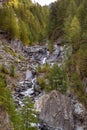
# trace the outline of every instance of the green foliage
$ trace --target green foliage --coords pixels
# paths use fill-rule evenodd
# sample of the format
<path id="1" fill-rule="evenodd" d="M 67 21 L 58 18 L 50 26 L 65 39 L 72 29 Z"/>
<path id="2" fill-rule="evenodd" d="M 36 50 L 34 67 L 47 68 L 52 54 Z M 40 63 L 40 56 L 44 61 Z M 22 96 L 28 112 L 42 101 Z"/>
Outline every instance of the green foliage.
<path id="1" fill-rule="evenodd" d="M 49 39 L 53 40 L 52 39 L 54 40 L 52 41 L 56 40 L 63 35 L 64 21 L 66 17 L 66 13 L 68 5 L 69 5 L 69 1 L 67 0 L 63 0 L 65 1 L 59 0 L 61 1 L 58 1 L 54 3 L 52 3 L 50 8 L 49 15 L 48 30 L 48 35 Z"/>
<path id="2" fill-rule="evenodd" d="M 10 76 L 15 77 L 15 66 L 12 64 L 10 67 Z"/>
<path id="3" fill-rule="evenodd" d="M 53 52 L 54 46 L 53 45 L 53 41 L 51 39 L 48 44 L 49 51 L 52 52 Z"/>
<path id="4" fill-rule="evenodd" d="M 0 60 L 4 59 L 2 58 L 4 57 L 0 56 Z"/>
<path id="5" fill-rule="evenodd" d="M 87 77 L 87 45 L 85 44 L 81 45 L 81 46 L 76 55 L 76 59 L 74 60 L 76 60 L 76 64 L 78 67 L 78 69 L 80 73 L 81 78 L 84 79 L 82 78 Z"/>
<path id="6" fill-rule="evenodd" d="M 87 78 L 87 46 L 86 44 L 82 44 L 84 45 L 81 45 L 78 51 L 76 51 L 73 55 L 72 53 L 72 57 L 69 58 L 66 62 L 66 70 L 68 78 L 68 84 L 71 88 L 71 89 L 75 94 L 81 102 L 85 104 L 86 107 L 87 105 L 86 101 L 87 99 L 87 95 L 86 97 L 85 90 L 86 86 L 84 86 L 83 80 L 86 76 Z"/>
<path id="7" fill-rule="evenodd" d="M 10 25 L 8 29 L 8 32 L 11 39 L 15 38 L 19 38 L 20 36 L 19 32 L 19 28 L 18 24 L 17 19 L 14 15 L 15 14 L 11 14 L 10 23 Z"/>
<path id="8" fill-rule="evenodd" d="M 46 29 L 47 25 L 46 27 L 48 12 L 48 7 L 46 6 L 42 7 L 38 4 L 33 4 L 32 1 L 14 0 L 16 1 L 9 1 L 5 3 L 3 8 L 0 8 L 0 28 L 8 34 L 10 39 L 18 38 L 18 39 L 22 40 L 22 41 L 25 45 L 29 45 L 29 44 L 37 41 L 41 42 L 45 39 L 46 39 L 47 35 L 46 37 Z"/>
<path id="9" fill-rule="evenodd" d="M 4 46 L 4 48 L 3 48 L 6 52 L 11 54 L 12 56 L 16 57 L 16 53 L 12 50 L 13 49 L 3 44 Z"/>
<path id="10" fill-rule="evenodd" d="M 18 55 L 18 57 L 22 62 L 24 59 L 25 58 L 21 55 Z"/>
<path id="11" fill-rule="evenodd" d="M 39 85 L 41 90 L 45 90 L 46 88 L 46 82 L 44 78 L 45 77 L 39 77 L 37 80 L 37 81 Z"/>
<path id="12" fill-rule="evenodd" d="M 78 74 L 77 73 L 73 73 L 71 77 L 71 87 L 74 88 L 72 89 L 77 91 L 82 89 L 82 83 L 80 78 Z"/>
<path id="13" fill-rule="evenodd" d="M 16 112 L 15 106 L 13 102 L 12 96 L 10 95 L 12 95 L 10 91 L 7 87 L 7 84 L 5 75 L 1 74 L 0 75 L 0 107 L 1 105 L 3 109 L 6 110 L 10 117 L 11 124 L 14 128 L 14 130 L 19 130 L 19 128 L 22 129 L 20 128 L 21 124 L 21 118 L 17 111 Z"/>
<path id="14" fill-rule="evenodd" d="M 0 106 L 2 106 L 2 107 L 9 115 L 11 124 L 14 129 L 15 130 L 20 130 L 18 129 L 25 130 L 23 129 L 30 130 L 37 130 L 37 127 L 33 126 L 31 126 L 32 123 L 36 123 L 36 124 L 38 123 L 38 119 L 37 119 L 35 110 L 34 109 L 34 105 L 30 98 L 26 97 L 26 99 L 24 99 L 24 105 L 21 109 L 19 114 L 18 110 L 17 112 L 16 109 L 12 96 L 12 95 L 9 89 L 8 87 L 7 89 L 7 84 L 5 75 L 4 75 L 0 73 Z"/>
<path id="15" fill-rule="evenodd" d="M 87 2 L 86 0 L 80 1 L 82 0 L 63 0 L 65 1 L 60 0 L 60 1 L 55 2 L 50 5 L 49 16 L 48 29 L 47 27 L 48 31 L 48 35 L 49 39 L 53 40 L 54 41 L 61 37 L 65 38 L 66 41 L 68 41 L 69 28 L 71 28 L 71 22 L 73 22 L 74 26 L 78 26 L 75 28 L 79 27 L 78 29 L 79 33 L 81 33 L 80 37 L 81 35 L 80 41 L 82 37 L 86 42 L 87 36 L 87 23 L 86 25 L 87 21 Z M 75 37 L 77 36 L 77 38 L 79 34 L 78 33 Z M 74 33 L 77 31 L 73 30 L 71 30 L 75 32 Z M 79 45 L 75 45 L 77 46 Z M 79 47 L 75 47 L 77 48 Z M 76 19 L 78 20 L 75 20 Z"/>
<path id="16" fill-rule="evenodd" d="M 50 90 L 56 90 L 54 89 L 58 90 L 63 93 L 66 92 L 67 87 L 66 80 L 66 75 L 64 71 L 62 70 L 64 69 L 59 68 L 58 65 L 55 64 L 51 69 L 50 67 L 50 70 L 47 75 L 47 77 L 49 84 L 47 89 Z"/>
<path id="17" fill-rule="evenodd" d="M 66 14 L 68 15 L 66 16 L 70 16 L 70 14 L 73 18 L 76 14 L 77 8 L 76 1 L 74 0 L 70 0 L 69 5 L 67 8 Z"/>
<path id="18" fill-rule="evenodd" d="M 79 77 L 78 73 L 73 73 L 71 77 L 71 79 L 70 86 L 72 90 L 77 96 L 80 101 L 86 106 L 87 104 L 86 99 L 87 101 L 87 98 L 85 94 L 84 93 L 85 90 L 84 89 L 82 85 L 82 82 L 80 76 Z"/>
<path id="19" fill-rule="evenodd" d="M 79 19 L 81 26 L 82 31 L 82 35 L 83 39 L 87 39 L 87 23 L 86 25 L 87 21 L 87 12 L 86 14 L 87 10 L 87 1 L 85 0 L 83 0 L 78 9 L 77 15 Z"/>
<path id="20" fill-rule="evenodd" d="M 25 24 L 21 19 L 20 22 L 20 36 L 21 42 L 22 40 L 25 45 L 29 45 L 29 41 L 28 34 L 27 26 Z"/>
<path id="21" fill-rule="evenodd" d="M 73 51 L 79 49 L 80 45 L 81 35 L 81 29 L 80 24 L 76 16 L 75 16 L 72 21 L 68 32 L 69 33 L 68 38 L 72 46 L 73 50 Z"/>
<path id="22" fill-rule="evenodd" d="M 37 81 L 38 81 L 38 83 L 39 87 L 36 89 L 42 90 L 46 90 L 44 91 L 48 92 L 52 90 L 57 90 L 63 93 L 65 93 L 67 89 L 67 77 L 64 70 L 62 68 L 58 67 L 57 63 L 56 65 L 55 63 L 53 67 L 49 67 L 49 65 L 46 65 L 42 67 L 44 68 L 39 68 L 38 72 L 40 73 L 44 73 L 43 77 L 39 77 Z"/>
<path id="23" fill-rule="evenodd" d="M 32 126 L 32 122 L 33 124 L 37 124 L 38 123 L 38 119 L 37 119 L 35 110 L 34 109 L 34 104 L 29 97 L 26 97 L 23 102 L 24 105 L 20 111 L 21 111 L 22 121 L 23 125 L 23 129 L 30 130 L 34 130 L 32 129 L 37 130 L 37 127 L 36 126 Z"/>
<path id="24" fill-rule="evenodd" d="M 8 74 L 9 73 L 7 68 L 6 68 L 4 64 L 2 64 L 0 68 L 0 71 L 5 74 Z"/>
<path id="25" fill-rule="evenodd" d="M 49 64 L 46 63 L 46 64 L 41 67 L 42 66 L 38 66 L 37 70 L 38 72 L 39 73 L 48 73 L 48 72 L 50 68 Z"/>

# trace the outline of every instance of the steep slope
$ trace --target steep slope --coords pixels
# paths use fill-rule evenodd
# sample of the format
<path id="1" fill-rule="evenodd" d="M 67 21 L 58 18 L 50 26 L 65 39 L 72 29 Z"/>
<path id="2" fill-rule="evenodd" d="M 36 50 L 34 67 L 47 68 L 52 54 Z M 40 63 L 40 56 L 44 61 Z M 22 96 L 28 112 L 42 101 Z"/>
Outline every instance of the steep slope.
<path id="1" fill-rule="evenodd" d="M 3 110 L 3 109 L 0 105 L 0 114 L 1 112 L 0 117 L 0 130 L 13 130 L 12 125 L 11 127 L 9 116 L 5 110 Z"/>
<path id="2" fill-rule="evenodd" d="M 20 0 L 9 0 L 5 2 L 4 1 L 0 3 L 3 3 L 3 5 L 0 9 L 0 30 L 2 29 L 4 31 L 8 34 L 8 38 L 11 39 L 17 38 L 21 40 L 24 44 L 29 45 L 35 42 L 39 41 L 43 41 L 46 37 L 46 26 L 48 14 L 49 10 L 48 12 L 48 7 L 44 6 L 45 7 L 42 7 L 38 4 L 33 4 L 31 0 L 26 1 Z M 4 18 L 4 22 L 3 20 Z"/>
<path id="3" fill-rule="evenodd" d="M 5 2 L 1 0 L 0 9 L 0 112 L 3 112 L 0 116 L 0 129 L 3 130 L 11 129 L 18 130 L 28 130 L 26 129 L 33 130 L 41 129 L 46 130 L 56 130 L 54 129 L 63 130 L 87 130 L 87 67 L 87 18 L 87 9 L 86 11 L 87 1 L 85 0 L 82 1 L 78 0 L 65 0 L 63 1 L 61 0 L 51 4 L 48 9 L 46 6 L 42 7 L 38 4 L 33 4 L 31 0 L 8 0 Z M 39 112 L 39 117 L 40 123 L 38 126 L 38 118 L 37 120 L 38 110 Z M 34 103 L 36 103 L 37 113 L 34 108 L 34 107 Z M 48 20 L 48 15 L 49 14 L 49 23 Z M 47 37 L 49 37 L 49 41 L 48 42 Z M 50 15 L 49 11 L 50 9 Z"/>

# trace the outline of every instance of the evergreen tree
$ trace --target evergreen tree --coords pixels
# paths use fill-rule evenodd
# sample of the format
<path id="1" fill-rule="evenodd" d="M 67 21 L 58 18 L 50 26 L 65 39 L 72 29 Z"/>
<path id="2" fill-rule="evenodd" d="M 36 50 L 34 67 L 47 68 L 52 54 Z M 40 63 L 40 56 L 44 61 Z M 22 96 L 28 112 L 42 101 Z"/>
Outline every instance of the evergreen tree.
<path id="1" fill-rule="evenodd" d="M 47 75 L 49 83 L 49 87 L 46 89 L 51 90 L 57 90 L 63 93 L 66 92 L 67 87 L 66 82 L 66 75 L 63 69 L 59 68 L 57 64 L 53 64 L 55 65 L 52 67 Z"/>
<path id="2" fill-rule="evenodd" d="M 67 8 L 66 15 L 69 16 L 74 17 L 76 15 L 77 7 L 75 1 L 76 0 L 70 0 L 69 2 L 69 6 Z"/>
<path id="3" fill-rule="evenodd" d="M 36 114 L 34 109 L 34 105 L 30 98 L 28 97 L 26 97 L 23 102 L 24 105 L 23 106 L 21 110 L 21 112 L 23 123 L 23 129 L 29 130 L 33 130 L 31 129 L 36 130 L 37 130 L 36 124 L 38 123 L 38 118 L 37 120 Z M 33 125 L 34 125 L 34 126 L 33 127 Z"/>
<path id="4" fill-rule="evenodd" d="M 9 27 L 8 30 L 11 40 L 13 38 L 19 38 L 20 37 L 19 30 L 18 21 L 16 17 L 15 18 L 14 14 L 11 14 Z"/>
<path id="5" fill-rule="evenodd" d="M 73 49 L 73 51 L 77 51 L 75 50 L 79 49 L 80 45 L 81 35 L 81 29 L 79 21 L 77 17 L 75 15 L 71 23 L 68 33 L 69 33 L 69 37 L 68 37 Z"/>
<path id="6" fill-rule="evenodd" d="M 70 25 L 72 20 L 72 16 L 70 14 L 66 19 L 64 23 L 64 37 L 68 43 L 69 31 Z"/>
<path id="7" fill-rule="evenodd" d="M 86 42 L 87 36 L 87 12 L 86 14 L 87 10 L 87 1 L 85 0 L 83 1 L 82 2 L 79 7 L 78 10 L 77 15 L 79 19 L 81 25 L 83 40 L 84 38 Z"/>
<path id="8" fill-rule="evenodd" d="M 21 42 L 22 40 L 25 45 L 29 45 L 29 41 L 30 43 L 28 36 L 28 32 L 27 27 L 24 22 L 25 21 L 20 20 L 20 36 Z"/>

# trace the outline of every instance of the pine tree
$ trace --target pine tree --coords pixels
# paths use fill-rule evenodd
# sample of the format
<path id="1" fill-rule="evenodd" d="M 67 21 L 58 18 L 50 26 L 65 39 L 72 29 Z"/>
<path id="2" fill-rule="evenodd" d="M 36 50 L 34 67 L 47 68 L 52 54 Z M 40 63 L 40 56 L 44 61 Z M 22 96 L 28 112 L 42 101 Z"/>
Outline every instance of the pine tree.
<path id="1" fill-rule="evenodd" d="M 68 38 L 70 25 L 72 20 L 72 16 L 70 14 L 66 19 L 64 23 L 64 37 L 68 43 Z"/>
<path id="2" fill-rule="evenodd" d="M 19 28 L 17 18 L 15 16 L 14 17 L 12 13 L 10 20 L 8 31 L 11 39 L 14 38 L 19 38 L 20 34 L 19 33 Z"/>
<path id="3" fill-rule="evenodd" d="M 77 17 L 75 15 L 71 23 L 69 30 L 69 40 L 72 46 L 73 50 L 74 51 L 78 49 L 79 49 L 80 45 L 81 35 L 81 29 L 79 21 Z"/>
<path id="4" fill-rule="evenodd" d="M 3 31 L 8 32 L 9 25 L 10 21 L 10 12 L 8 8 L 4 7 L 5 8 L 1 8 L 0 11 L 0 27 Z M 4 20 L 3 21 L 3 19 L 4 19 Z"/>
<path id="5" fill-rule="evenodd" d="M 73 18 L 76 14 L 77 8 L 75 1 L 76 0 L 70 0 L 69 2 L 69 6 L 67 8 L 66 15 L 69 16 L 71 15 Z"/>
<path id="6" fill-rule="evenodd" d="M 78 10 L 78 14 L 77 15 L 79 19 L 81 25 L 82 31 L 83 40 L 84 38 L 86 42 L 87 36 L 87 12 L 86 14 L 87 10 L 87 1 L 85 0 L 83 1 L 82 2 L 79 7 Z"/>
<path id="7" fill-rule="evenodd" d="M 20 20 L 20 39 L 25 45 L 29 45 L 29 41 L 30 43 L 28 36 L 28 32 L 27 27 L 24 22 L 25 21 Z"/>
<path id="8" fill-rule="evenodd" d="M 39 123 L 38 122 L 38 118 L 37 120 L 36 114 L 34 109 L 34 105 L 30 98 L 28 97 L 27 97 L 23 100 L 23 104 L 24 104 L 22 108 L 21 107 L 21 112 L 23 123 L 23 129 L 29 130 L 33 130 L 31 129 L 36 130 L 37 130 L 36 126 L 32 126 L 32 123 L 35 124 Z"/>

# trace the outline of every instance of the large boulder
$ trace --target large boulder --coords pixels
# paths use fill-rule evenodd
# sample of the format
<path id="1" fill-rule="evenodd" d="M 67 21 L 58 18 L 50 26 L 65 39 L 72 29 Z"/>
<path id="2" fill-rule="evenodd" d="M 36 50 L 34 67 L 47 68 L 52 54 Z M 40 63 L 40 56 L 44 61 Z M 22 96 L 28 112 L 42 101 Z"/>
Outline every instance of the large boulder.
<path id="1" fill-rule="evenodd" d="M 86 111 L 83 105 L 80 103 L 75 99 L 76 101 L 75 103 L 74 99 L 71 99 L 71 98 L 61 94 L 62 93 L 60 93 L 56 91 L 52 91 L 50 94 L 46 95 L 45 95 L 38 100 L 38 108 L 40 111 L 40 113 L 39 117 L 41 122 L 41 126 L 43 129 L 44 130 L 86 130 L 87 126 L 86 127 L 87 122 L 86 117 L 87 119 Z M 39 104 L 40 101 L 40 106 Z"/>

